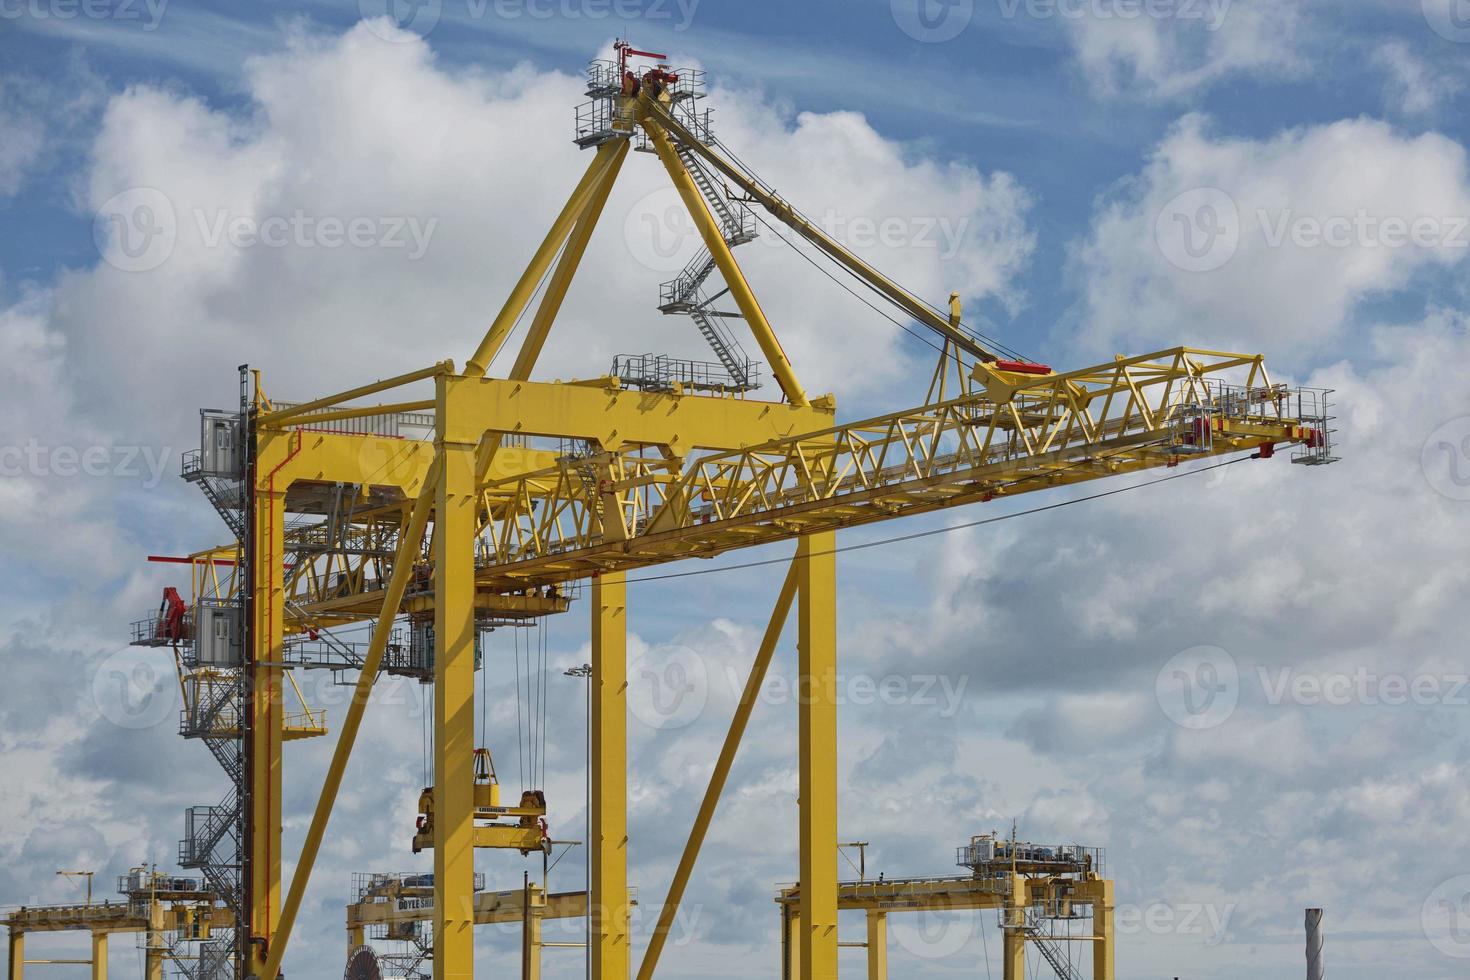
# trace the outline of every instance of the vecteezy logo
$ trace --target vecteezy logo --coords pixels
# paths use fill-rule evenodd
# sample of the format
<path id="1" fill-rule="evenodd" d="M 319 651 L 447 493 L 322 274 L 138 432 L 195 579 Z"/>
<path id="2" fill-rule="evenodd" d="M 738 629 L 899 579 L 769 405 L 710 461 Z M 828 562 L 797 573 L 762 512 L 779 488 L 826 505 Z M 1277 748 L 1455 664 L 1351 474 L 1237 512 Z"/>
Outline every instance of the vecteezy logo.
<path id="1" fill-rule="evenodd" d="M 672 188 L 663 188 L 643 197 L 632 206 L 625 220 L 624 229 L 625 243 L 635 259 L 650 270 L 661 273 L 679 272 L 689 257 L 694 244 L 700 240 L 699 232 L 676 190 Z"/>
<path id="2" fill-rule="evenodd" d="M 690 648 L 679 646 L 653 648 L 630 666 L 628 677 L 628 702 L 630 712 L 640 721 L 652 728 L 662 730 L 683 728 L 694 722 L 701 715 L 708 700 L 709 688 L 708 671 L 702 657 Z"/>
<path id="3" fill-rule="evenodd" d="M 1438 34 L 1448 40 L 1458 43 L 1470 43 L 1470 0 L 1421 0 L 1423 14 L 1430 27 Z"/>
<path id="4" fill-rule="evenodd" d="M 173 717 L 177 708 L 178 690 L 173 677 L 162 669 L 162 664 L 171 664 L 171 657 L 162 656 L 157 664 L 152 661 L 165 651 L 145 652 L 129 649 L 110 655 L 99 667 L 94 675 L 92 689 L 94 701 L 104 718 L 121 728 L 136 730 L 151 728 Z"/>
<path id="5" fill-rule="evenodd" d="M 905 34 L 918 41 L 926 43 L 938 43 L 954 39 L 967 28 L 974 14 L 974 0 L 890 0 L 891 13 L 895 23 Z"/>
<path id="6" fill-rule="evenodd" d="M 1470 501 L 1470 416 L 1461 416 L 1439 426 L 1424 443 L 1421 454 L 1421 467 L 1427 481 L 1435 491 L 1452 500 Z"/>
<path id="7" fill-rule="evenodd" d="M 1470 875 L 1461 875 L 1446 881 L 1433 890 L 1421 908 L 1421 924 L 1424 934 L 1434 948 L 1447 957 L 1455 959 L 1470 959 Z"/>
<path id="8" fill-rule="evenodd" d="M 1223 267 L 1234 255 L 1239 245 L 1241 228 L 1238 208 L 1230 196 L 1218 188 L 1207 187 L 1188 190 L 1174 197 L 1160 210 L 1155 223 L 1155 241 L 1162 255 L 1177 268 L 1192 272 L 1209 272 Z"/>
<path id="9" fill-rule="evenodd" d="M 94 242 L 102 258 L 109 264 L 125 272 L 146 272 L 160 267 L 171 255 L 177 241 L 177 222 L 172 202 L 161 191 L 146 187 L 135 187 L 121 192 L 108 199 L 95 213 L 93 227 Z"/>
<path id="10" fill-rule="evenodd" d="M 1239 700 L 1239 678 L 1237 666 L 1232 656 L 1222 648 L 1211 646 L 1197 646 L 1181 652 L 1169 660 L 1159 672 L 1156 679 L 1156 696 L 1161 709 L 1175 723 L 1187 729 L 1201 731 L 1215 728 L 1229 719 L 1234 712 Z"/>
<path id="11" fill-rule="evenodd" d="M 437 24 L 442 13 L 442 0 L 358 0 L 359 11 L 368 29 L 382 39 L 393 42 L 405 41 L 428 35 Z"/>

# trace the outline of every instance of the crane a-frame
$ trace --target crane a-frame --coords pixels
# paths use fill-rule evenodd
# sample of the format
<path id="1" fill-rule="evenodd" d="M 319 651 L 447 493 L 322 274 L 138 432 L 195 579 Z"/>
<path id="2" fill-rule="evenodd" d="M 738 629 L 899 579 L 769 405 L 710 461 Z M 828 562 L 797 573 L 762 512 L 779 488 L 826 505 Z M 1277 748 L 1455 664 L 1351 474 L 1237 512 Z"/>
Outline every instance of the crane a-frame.
<path id="1" fill-rule="evenodd" d="M 1294 463 L 1333 461 L 1326 392 L 1272 383 L 1262 356 L 1179 347 L 1061 372 L 1012 355 L 965 328 L 957 299 L 938 310 L 882 274 L 808 220 L 720 144 L 710 129 L 698 72 L 632 67 L 644 54 L 620 43 L 617 62 L 594 63 L 575 141 L 595 155 L 463 370 L 447 361 L 302 404 L 272 403 L 243 368 L 240 411 L 205 414 L 205 446 L 185 467 L 236 532 L 236 542 L 195 555 L 190 670 L 212 670 L 200 710 L 233 704 L 240 755 L 216 748 L 239 790 L 200 818 L 205 875 L 239 912 L 240 932 L 216 957 L 223 977 L 274 977 L 280 968 L 375 680 L 396 672 L 434 682 L 432 816 L 434 978 L 472 977 L 475 846 L 535 846 L 530 831 L 481 834 L 500 813 L 485 806 L 476 777 L 473 682 L 481 630 L 565 611 L 570 583 L 591 581 L 590 958 L 594 978 L 613 980 L 631 975 L 626 818 L 626 574 L 643 567 L 789 539 L 797 544 L 754 666 L 638 976 L 651 977 L 789 611 L 796 606 L 802 697 L 799 722 L 799 896 L 792 900 L 802 978 L 835 978 L 838 947 L 835 536 L 839 529 L 1210 457 L 1292 448 Z M 689 314 L 715 350 L 718 365 L 620 358 L 627 370 L 560 384 L 530 378 L 622 166 L 634 147 L 656 153 L 699 231 L 706 251 L 661 296 L 663 312 Z M 839 423 L 832 397 L 809 398 L 732 251 L 751 234 L 746 208 L 757 208 L 796 233 L 821 259 L 932 334 L 939 357 L 928 395 L 920 405 L 867 420 Z M 320 732 L 293 727 L 282 690 L 294 667 L 357 671 L 352 699 L 288 894 L 281 896 L 282 743 Z M 780 400 L 754 399 L 754 367 L 701 290 L 716 271 L 780 389 Z M 487 371 L 540 292 L 516 359 L 503 379 Z M 354 401 L 419 383 L 433 383 L 433 395 L 364 406 Z M 332 639 L 332 627 L 372 623 L 366 646 Z M 1093 966 L 1098 980 L 1112 977 L 1110 958 Z M 535 820 L 534 800 L 515 815 Z"/>

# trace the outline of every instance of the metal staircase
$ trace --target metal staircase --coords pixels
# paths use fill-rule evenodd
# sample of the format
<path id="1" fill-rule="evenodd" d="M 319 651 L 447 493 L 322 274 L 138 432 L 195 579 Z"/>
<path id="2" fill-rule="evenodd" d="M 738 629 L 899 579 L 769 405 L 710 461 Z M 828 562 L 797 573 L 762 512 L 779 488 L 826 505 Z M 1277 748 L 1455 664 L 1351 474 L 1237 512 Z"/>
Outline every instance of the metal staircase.
<path id="1" fill-rule="evenodd" d="M 243 538 L 246 524 L 243 509 L 244 492 L 241 482 L 203 472 L 201 462 L 202 453 L 196 449 L 183 454 L 182 475 L 185 480 L 196 484 L 237 539 Z"/>
<path id="2" fill-rule="evenodd" d="M 689 315 L 729 376 L 728 390 L 743 392 L 758 388 L 754 362 L 747 356 L 738 341 L 719 319 L 739 315 L 710 310 L 710 305 L 728 290 L 724 290 L 712 297 L 705 297 L 703 286 L 718 266 L 706 247 L 694 257 L 676 279 L 663 284 L 660 289 L 660 311 L 666 314 Z M 722 239 L 732 248 L 753 240 L 757 235 L 753 217 L 744 208 L 732 204 L 718 188 L 700 159 L 683 144 L 675 144 L 678 155 L 722 229 Z"/>
<path id="3" fill-rule="evenodd" d="M 1027 930 L 1031 935 L 1032 942 L 1060 980 L 1082 980 L 1080 975 L 1066 959 L 1062 951 L 1035 927 L 1031 927 Z"/>

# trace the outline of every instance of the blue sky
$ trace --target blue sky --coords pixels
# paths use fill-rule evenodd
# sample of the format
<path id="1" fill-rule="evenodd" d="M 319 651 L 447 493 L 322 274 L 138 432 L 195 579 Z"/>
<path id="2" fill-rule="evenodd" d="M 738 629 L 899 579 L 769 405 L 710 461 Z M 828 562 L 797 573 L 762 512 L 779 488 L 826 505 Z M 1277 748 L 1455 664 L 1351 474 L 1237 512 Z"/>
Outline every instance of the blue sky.
<path id="1" fill-rule="evenodd" d="M 582 68 L 620 36 L 707 70 L 720 136 L 804 210 L 842 225 L 897 220 L 905 235 L 853 247 L 936 303 L 960 290 L 970 320 L 1020 351 L 1067 368 L 1180 343 L 1266 353 L 1277 377 L 1338 389 L 1343 462 L 1324 470 L 1254 462 L 1052 513 L 844 555 L 841 565 L 842 659 L 852 676 L 936 684 L 954 697 L 844 706 L 842 836 L 874 841 L 869 861 L 891 875 L 947 873 L 953 845 L 1016 819 L 1027 836 L 1107 846 L 1122 906 L 1145 921 L 1122 936 L 1119 975 L 1262 979 L 1300 973 L 1300 909 L 1326 906 L 1333 976 L 1459 978 L 1470 954 L 1470 871 L 1458 833 L 1468 807 L 1462 541 L 1470 530 L 1470 300 L 1464 285 L 1470 205 L 1466 103 L 1470 13 L 1461 0 L 1150 0 L 801 1 L 404 3 L 394 25 L 383 3 L 0 2 L 0 579 L 0 657 L 13 681 L 1 688 L 0 903 L 65 900 L 55 869 L 86 862 L 109 874 L 174 853 L 181 810 L 223 791 L 203 749 L 173 736 L 171 720 L 123 726 L 95 684 L 126 657 L 125 630 L 175 578 L 142 557 L 195 550 L 221 538 L 219 520 L 173 472 L 197 436 L 196 407 L 233 403 L 237 363 L 260 366 L 275 397 L 302 398 L 470 351 L 586 160 L 570 140 Z M 646 899 L 661 893 L 718 742 L 777 584 L 769 567 L 634 586 L 634 716 L 633 875 Z M 774 690 L 761 705 L 692 893 L 690 928 L 665 961 L 669 976 L 744 977 L 749 961 L 775 968 L 773 884 L 794 877 L 794 713 Z M 696 243 L 668 222 L 668 196 L 649 157 L 631 158 L 539 374 L 585 378 L 629 350 L 701 356 L 686 322 L 656 315 L 653 298 Z M 739 252 L 808 388 L 836 392 L 843 419 L 919 404 L 930 350 L 830 288 L 769 238 Z M 418 691 L 376 705 L 307 913 L 291 969 L 314 977 L 340 969 L 340 907 L 350 872 L 414 866 L 403 836 L 421 783 Z M 214 221 L 296 214 L 415 223 L 425 248 L 329 248 L 316 238 L 271 248 L 210 238 Z M 994 921 L 894 926 L 895 973 L 934 978 L 997 968 Z M 561 686 L 549 734 L 554 827 L 583 834 L 580 689 Z M 106 234 L 117 204 L 145 193 L 177 219 L 177 240 L 156 265 L 130 269 Z M 1180 721 L 1167 681 L 1202 657 L 1227 668 L 1238 704 L 1224 717 Z M 506 637 L 491 638 L 487 738 L 508 761 L 517 735 Z M 292 746 L 286 851 L 297 849 L 331 739 Z M 553 686 L 587 654 L 584 609 L 549 623 Z M 673 667 L 698 676 L 699 710 L 672 726 L 651 707 Z M 1037 494 L 1019 503 L 843 534 L 846 544 L 944 526 L 1059 498 Z M 79 475 L 55 461 L 11 467 L 25 446 L 104 450 L 106 472 Z M 519 882 L 520 864 L 482 860 L 500 888 Z M 482 969 L 503 961 L 512 936 L 485 938 Z M 789 634 L 773 669 L 795 670 Z M 581 975 L 565 957 L 547 975 Z M 1394 697 L 1400 679 L 1425 696 Z"/>

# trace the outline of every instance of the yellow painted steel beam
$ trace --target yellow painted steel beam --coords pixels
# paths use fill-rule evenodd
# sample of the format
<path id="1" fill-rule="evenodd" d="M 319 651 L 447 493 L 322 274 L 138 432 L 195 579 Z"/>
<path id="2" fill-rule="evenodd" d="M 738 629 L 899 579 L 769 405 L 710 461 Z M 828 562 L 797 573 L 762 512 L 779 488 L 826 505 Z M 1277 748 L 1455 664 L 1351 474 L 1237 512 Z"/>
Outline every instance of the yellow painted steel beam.
<path id="1" fill-rule="evenodd" d="M 275 977 L 279 971 L 332 811 L 392 630 L 392 623 L 412 575 L 413 560 L 426 527 L 440 477 L 438 465 L 431 468 L 415 503 L 409 523 L 402 537 L 384 601 L 322 789 L 263 970 L 258 976 Z"/>
<path id="2" fill-rule="evenodd" d="M 1080 890 L 1079 901 L 1085 897 L 1091 899 L 1093 914 L 1093 934 L 1096 941 L 1093 947 L 1093 980 L 1115 980 L 1115 931 L 1114 918 L 1115 910 L 1113 881 L 1099 879 L 1085 883 Z"/>
<path id="3" fill-rule="evenodd" d="M 1025 932 L 1021 927 L 1028 898 L 1025 879 L 1019 875 L 1011 874 L 1008 880 L 1010 892 L 1006 897 L 1002 913 L 1003 919 L 1003 980 L 1025 980 L 1026 967 L 1025 954 L 1026 949 Z"/>
<path id="4" fill-rule="evenodd" d="M 284 492 L 275 489 L 272 470 L 258 470 L 253 527 L 254 534 L 252 647 L 247 653 L 249 724 L 246 751 L 251 831 L 245 843 L 250 852 L 247 916 L 249 942 L 246 959 L 248 971 L 258 976 L 279 919 L 282 872 L 281 835 L 283 807 L 283 757 L 285 706 L 282 690 L 283 669 L 273 666 L 283 660 L 285 618 L 283 569 L 284 543 Z"/>
<path id="5" fill-rule="evenodd" d="M 144 972 L 145 980 L 163 980 L 163 967 L 164 961 L 163 948 L 165 944 L 162 933 L 166 922 L 162 905 L 156 901 L 151 901 L 149 909 L 149 927 L 144 962 Z"/>
<path id="6" fill-rule="evenodd" d="M 801 945 L 801 980 L 836 980 L 838 963 L 837 848 L 837 710 L 835 536 L 830 531 L 800 537 L 797 558 L 799 594 L 798 690 L 799 694 L 799 834 Z"/>
<path id="7" fill-rule="evenodd" d="M 1073 484 L 1273 445 L 1320 445 L 1322 423 L 1308 412 L 1314 392 L 1253 385 L 1249 380 L 1265 376 L 1257 358 L 1178 349 L 1033 382 L 995 402 L 985 392 L 734 451 L 674 460 L 618 454 L 599 459 L 608 474 L 594 487 L 568 467 L 549 469 L 489 488 L 513 501 L 485 535 L 488 554 L 478 577 L 487 588 L 508 589 L 578 579 L 602 568 L 631 569 L 687 557 L 711 555 L 807 533 L 846 527 Z M 1211 434 L 1203 443 L 1194 437 L 1201 418 Z"/>
<path id="8" fill-rule="evenodd" d="M 591 593 L 592 619 L 592 690 L 591 747 L 590 882 L 589 953 L 593 980 L 628 980 L 630 949 L 629 923 L 630 915 L 627 881 L 627 683 L 626 640 L 627 627 L 626 580 L 620 572 L 593 577 Z"/>
<path id="9" fill-rule="evenodd" d="M 427 441 L 295 429 L 259 432 L 256 464 L 262 473 L 275 469 L 277 490 L 288 491 L 294 484 L 306 482 L 332 483 L 339 482 L 399 488 L 412 500 L 432 463 L 435 447 Z"/>
<path id="10" fill-rule="evenodd" d="M 275 428 L 291 424 L 300 417 L 317 410 L 335 406 L 348 401 L 434 377 L 440 374 L 453 371 L 453 362 L 443 361 L 431 366 L 320 398 L 287 409 L 261 414 L 257 419 L 257 426 Z"/>
<path id="11" fill-rule="evenodd" d="M 431 399 L 419 400 L 317 412 L 288 421 L 284 426 L 305 428 L 349 420 L 374 416 L 427 411 L 433 409 L 435 402 Z"/>
<path id="12" fill-rule="evenodd" d="M 472 376 L 483 376 L 513 327 L 529 303 L 539 282 L 566 241 L 575 223 L 588 206 L 601 176 L 626 150 L 624 146 L 608 143 L 598 148 L 594 158 L 563 208 L 466 366 L 465 374 Z"/>
<path id="13" fill-rule="evenodd" d="M 8 933 L 8 980 L 23 980 L 24 976 L 25 954 L 25 934 L 15 930 L 13 926 Z"/>
<path id="14" fill-rule="evenodd" d="M 92 980 L 107 980 L 108 974 L 108 932 L 96 932 L 91 935 L 91 974 Z"/>
<path id="15" fill-rule="evenodd" d="M 887 912 L 878 910 L 869 910 L 866 915 L 866 924 L 867 976 L 868 980 L 888 980 L 888 957 Z"/>
<path id="16" fill-rule="evenodd" d="M 347 907 L 348 931 L 365 929 L 369 925 L 390 925 L 433 920 L 431 903 L 413 903 L 408 907 L 399 907 L 394 900 L 380 901 L 370 899 Z M 477 925 L 520 922 L 523 918 L 522 889 L 476 893 L 474 904 L 474 917 Z M 587 914 L 587 894 L 583 892 L 550 893 L 541 898 L 540 886 L 532 885 L 532 892 L 537 896 L 543 918 L 552 919 L 582 918 Z"/>
<path id="17" fill-rule="evenodd" d="M 572 230 L 508 377 L 513 381 L 528 381 L 552 327 L 602 214 L 609 196 L 629 150 L 630 142 L 622 139 L 599 177 L 585 210 L 578 218 Z M 484 480 L 504 440 L 501 433 L 493 433 L 481 445 L 477 459 L 476 472 L 479 479 Z"/>
<path id="18" fill-rule="evenodd" d="M 477 611 L 515 617 L 531 618 L 564 612 L 569 608 L 570 601 L 565 597 L 547 597 L 541 594 L 525 595 L 477 591 L 474 600 Z M 340 617 L 346 619 L 375 618 L 380 608 L 384 592 L 380 588 L 364 592 L 334 597 L 304 604 L 305 610 L 314 615 Z M 401 612 L 408 614 L 433 612 L 435 598 L 430 594 L 410 597 L 404 601 Z"/>
<path id="19" fill-rule="evenodd" d="M 678 455 L 701 449 L 736 449 L 829 428 L 835 414 L 829 409 L 743 399 L 738 400 L 624 389 L 610 381 L 595 386 L 461 377 L 451 378 L 456 417 L 450 421 L 457 439 L 477 441 L 487 432 L 578 438 L 596 441 L 606 450 L 628 445 L 667 445 Z"/>
<path id="20" fill-rule="evenodd" d="M 602 214 L 629 150 L 630 141 L 619 141 L 593 191 L 586 209 L 579 217 L 551 279 L 508 377 L 512 380 L 528 380 L 539 356 Z"/>
<path id="21" fill-rule="evenodd" d="M 522 976 L 523 980 L 541 980 L 542 915 L 540 908 L 528 907 L 525 911 L 523 920 L 522 953 L 523 961 Z"/>
<path id="22" fill-rule="evenodd" d="M 150 927 L 148 917 L 131 913 L 126 903 L 99 902 L 88 906 L 48 906 L 20 909 L 3 920 L 13 936 L 35 932 L 81 931 L 113 933 L 146 933 Z M 214 928 L 233 928 L 235 923 L 234 912 L 226 906 L 214 905 L 212 896 L 177 902 L 158 902 L 165 917 L 162 921 L 165 929 L 182 928 L 186 911 L 202 905 L 210 906 L 210 918 Z"/>
<path id="23" fill-rule="evenodd" d="M 474 690 L 476 621 L 474 598 L 475 536 L 478 524 L 475 461 L 476 440 L 460 441 L 453 434 L 449 378 L 440 377 L 437 387 L 437 443 L 443 466 L 436 499 L 434 529 L 435 651 L 434 678 L 434 839 L 435 894 L 433 975 L 436 980 L 472 980 L 474 969 L 474 797 L 475 703 Z"/>
<path id="24" fill-rule="evenodd" d="M 680 159 L 665 130 L 658 122 L 645 118 L 642 124 L 713 258 L 743 317 L 751 330 L 787 400 L 794 405 L 806 406 L 807 399 L 786 354 L 724 237 L 725 231 L 711 212 L 708 203 Z"/>
<path id="25" fill-rule="evenodd" d="M 649 943 L 637 974 L 638 980 L 649 980 L 653 975 L 726 783 L 794 600 L 798 582 L 798 565 L 794 561 L 788 570 L 712 774 Z"/>
<path id="26" fill-rule="evenodd" d="M 696 137 L 670 115 L 667 109 L 646 95 L 640 103 L 646 114 L 644 123 L 645 129 L 654 126 L 664 129 L 707 162 L 750 197 L 759 202 L 775 218 L 790 227 L 805 239 L 872 285 L 914 318 L 981 360 L 994 360 L 995 356 L 970 335 L 952 327 L 946 318 L 914 296 L 804 218 L 790 205 Z"/>
<path id="27" fill-rule="evenodd" d="M 798 980 L 801 976 L 801 957 L 803 929 L 802 928 L 799 907 L 792 907 L 785 916 L 783 971 L 783 980 Z"/>

